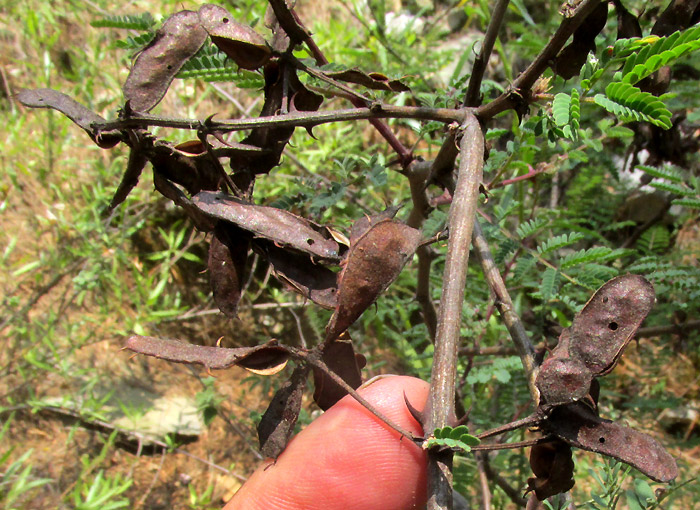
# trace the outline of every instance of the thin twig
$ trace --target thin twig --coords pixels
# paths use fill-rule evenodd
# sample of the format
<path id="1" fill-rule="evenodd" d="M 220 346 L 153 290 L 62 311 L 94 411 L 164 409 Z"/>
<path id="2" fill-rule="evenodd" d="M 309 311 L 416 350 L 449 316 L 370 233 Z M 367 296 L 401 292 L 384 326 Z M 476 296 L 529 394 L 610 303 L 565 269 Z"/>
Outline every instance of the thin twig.
<path id="1" fill-rule="evenodd" d="M 424 320 L 431 340 L 434 344 L 437 325 L 437 313 L 431 298 L 430 285 L 430 273 L 434 252 L 428 245 L 420 245 L 416 252 L 418 259 L 418 266 L 416 292 L 416 300 L 421 307 Z M 409 182 L 413 207 L 406 221 L 407 225 L 417 229 L 422 227 L 431 209 L 426 190 L 426 182 L 430 167 L 429 163 L 413 161 L 406 170 L 405 174 Z"/>
<path id="2" fill-rule="evenodd" d="M 161 458 L 158 468 L 154 474 L 151 481 L 148 486 L 134 506 L 134 508 L 138 508 L 142 506 L 155 485 L 162 470 L 163 465 L 166 457 L 167 449 L 162 447 Z"/>
<path id="3" fill-rule="evenodd" d="M 443 290 L 438 321 L 430 391 L 425 412 L 424 430 L 431 430 L 455 423 L 455 386 L 457 371 L 457 352 L 469 252 L 483 167 L 484 137 L 478 121 L 472 114 L 468 114 L 461 128 L 460 152 L 461 156 L 454 198 L 450 208 L 448 224 L 450 235 L 443 276 Z M 428 510 L 450 510 L 452 506 L 452 453 L 429 450 L 428 461 Z"/>
<path id="4" fill-rule="evenodd" d="M 504 18 L 505 13 L 510 0 L 498 0 L 491 17 L 482 45 L 481 50 L 474 63 L 466 96 L 464 106 L 471 107 L 475 107 L 479 105 L 480 101 L 480 88 L 484 73 Z"/>
<path id="5" fill-rule="evenodd" d="M 488 483 L 488 478 L 485 471 L 484 461 L 485 453 L 478 453 L 475 455 L 477 464 L 477 468 L 479 475 L 480 484 L 481 490 L 481 510 L 490 510 L 491 506 L 491 494 L 490 489 Z"/>
<path id="6" fill-rule="evenodd" d="M 531 87 L 547 68 L 573 33 L 590 13 L 600 4 L 601 0 L 583 0 L 569 17 L 565 17 L 557 30 L 548 43 L 526 70 L 517 77 L 506 91 L 493 101 L 479 108 L 476 115 L 484 121 L 506 110 L 516 108 L 525 101 Z"/>
<path id="7" fill-rule="evenodd" d="M 516 312 L 511 298 L 494 260 L 487 242 L 479 224 L 475 221 L 473 233 L 473 242 L 476 257 L 480 261 L 484 275 L 496 297 L 496 305 L 513 340 L 520 356 L 526 375 L 529 391 L 535 404 L 539 403 L 539 392 L 535 384 L 538 366 L 534 356 L 535 350 L 519 317 Z"/>
<path id="8" fill-rule="evenodd" d="M 484 471 L 487 477 L 502 489 L 511 500 L 512 502 L 520 507 L 525 507 L 527 503 L 527 499 L 521 496 L 521 492 L 511 486 L 506 479 L 502 477 L 499 473 L 495 472 L 491 466 L 489 457 L 487 453 L 483 453 L 483 463 Z"/>
<path id="9" fill-rule="evenodd" d="M 657 336 L 667 334 L 679 334 L 679 335 L 687 333 L 691 331 L 700 329 L 700 320 L 693 320 L 682 323 L 664 326 L 656 326 L 641 328 L 636 332 L 635 337 L 646 337 Z"/>
<path id="10" fill-rule="evenodd" d="M 412 433 L 392 421 L 363 397 L 343 379 L 327 366 L 319 357 L 321 351 L 313 351 L 309 352 L 287 346 L 286 349 L 297 359 L 323 371 L 331 380 L 342 388 L 371 413 L 401 435 L 406 437 L 417 444 L 422 442 L 422 438 L 417 437 Z"/>
<path id="11" fill-rule="evenodd" d="M 317 125 L 332 122 L 388 118 L 406 118 L 422 120 L 429 120 L 448 123 L 462 121 L 465 115 L 464 110 L 444 108 L 434 108 L 388 105 L 379 103 L 375 103 L 369 107 L 322 111 L 300 111 L 281 115 L 219 121 L 210 120 L 204 125 L 211 131 L 227 132 L 245 130 L 263 127 L 313 127 Z M 143 114 L 135 115 L 121 119 L 91 124 L 92 128 L 103 131 L 143 127 L 156 126 L 180 129 L 199 130 L 202 126 L 202 121 L 198 119 L 189 119 L 169 118 Z"/>

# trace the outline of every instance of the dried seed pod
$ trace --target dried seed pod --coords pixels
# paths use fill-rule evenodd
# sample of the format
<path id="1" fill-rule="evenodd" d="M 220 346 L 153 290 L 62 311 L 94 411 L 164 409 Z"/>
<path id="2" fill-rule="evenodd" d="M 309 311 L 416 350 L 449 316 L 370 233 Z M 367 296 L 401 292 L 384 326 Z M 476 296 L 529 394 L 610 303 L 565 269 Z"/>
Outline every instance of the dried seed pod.
<path id="1" fill-rule="evenodd" d="M 215 228 L 209 251 L 208 264 L 210 283 L 215 304 L 228 317 L 235 317 L 242 293 L 243 279 L 250 246 L 250 235 L 234 226 L 223 222 L 218 222 Z"/>
<path id="2" fill-rule="evenodd" d="M 532 447 L 530 457 L 530 466 L 536 478 L 528 478 L 528 491 L 533 490 L 538 500 L 542 501 L 554 495 L 569 491 L 574 485 L 574 465 L 571 447 L 563 441 L 555 440 L 550 442 L 539 444 Z"/>
<path id="3" fill-rule="evenodd" d="M 157 32 L 153 41 L 139 54 L 123 87 L 124 96 L 132 110 L 140 112 L 147 112 L 157 105 L 165 94 L 170 84 L 186 61 L 197 53 L 206 40 L 207 33 L 202 26 L 197 12 L 184 10 L 171 15 Z"/>
<path id="4" fill-rule="evenodd" d="M 631 38 L 636 37 L 642 37 L 642 31 L 637 17 L 633 15 L 630 11 L 626 9 L 620 0 L 614 0 L 615 7 L 618 25 L 617 39 Z"/>
<path id="5" fill-rule="evenodd" d="M 574 320 L 571 329 L 569 353 L 572 358 L 581 360 L 594 376 L 605 375 L 613 369 L 623 351 L 653 306 L 655 299 L 654 287 L 642 276 L 631 274 L 614 278 L 603 285 L 591 298 Z"/>
<path id="6" fill-rule="evenodd" d="M 356 389 L 362 384 L 361 371 L 366 362 L 364 355 L 355 353 L 351 337 L 345 332 L 341 337 L 335 340 L 321 345 L 321 359 L 330 370 L 336 374 L 352 388 Z M 346 390 L 336 383 L 321 369 L 314 366 L 313 370 L 315 391 L 313 397 L 318 406 L 323 410 L 327 410 L 347 394 Z"/>
<path id="7" fill-rule="evenodd" d="M 289 379 L 275 394 L 257 427 L 261 453 L 266 457 L 277 458 L 285 448 L 294 430 L 301 408 L 303 394 L 309 369 L 305 364 L 296 367 Z"/>
<path id="8" fill-rule="evenodd" d="M 581 402 L 556 407 L 548 418 L 542 425 L 544 429 L 575 447 L 612 457 L 632 466 L 651 478 L 660 482 L 670 482 L 678 476 L 678 470 L 675 460 L 664 448 L 651 437 L 645 434 L 601 418 L 589 407 Z"/>
<path id="9" fill-rule="evenodd" d="M 235 21 L 230 13 L 225 9 L 217 5 L 205 4 L 199 10 L 199 15 L 202 25 L 211 38 L 212 42 L 241 68 L 251 70 L 259 69 L 268 61 L 271 55 L 271 50 L 264 38 L 249 26 Z"/>
<path id="10" fill-rule="evenodd" d="M 261 345 L 251 347 L 225 348 L 196 345 L 176 339 L 165 339 L 137 335 L 129 338 L 125 347 L 134 352 L 177 363 L 194 364 L 201 364 L 209 370 L 214 369 L 226 369 L 234 366 L 238 366 L 262 375 L 271 375 L 280 371 L 285 367 L 289 356 L 287 349 L 273 340 Z"/>
<path id="11" fill-rule="evenodd" d="M 95 113 L 62 92 L 47 88 L 41 89 L 25 89 L 17 93 L 16 97 L 23 105 L 32 108 L 50 108 L 60 112 L 84 130 L 99 147 L 106 149 L 113 147 L 122 140 L 123 136 L 117 131 L 101 132 L 92 125 L 106 122 L 104 118 Z"/>
<path id="12" fill-rule="evenodd" d="M 421 238 L 420 231 L 394 220 L 384 220 L 373 225 L 355 241 L 351 241 L 351 247 L 346 260 L 346 264 L 339 278 L 338 297 L 338 306 L 327 327 L 325 339 L 330 340 L 336 338 L 361 316 L 364 311 L 375 302 L 380 295 L 398 276 L 417 248 Z"/>

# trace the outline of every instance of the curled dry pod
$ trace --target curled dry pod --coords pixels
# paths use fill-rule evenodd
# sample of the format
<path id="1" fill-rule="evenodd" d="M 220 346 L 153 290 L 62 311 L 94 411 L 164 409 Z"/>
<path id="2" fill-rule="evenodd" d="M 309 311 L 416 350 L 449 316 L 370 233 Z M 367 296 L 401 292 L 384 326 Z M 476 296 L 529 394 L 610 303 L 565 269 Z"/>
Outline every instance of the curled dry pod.
<path id="1" fill-rule="evenodd" d="M 614 0 L 615 7 L 618 25 L 617 39 L 621 39 L 637 37 L 642 37 L 642 31 L 638 19 L 628 10 L 624 6 L 620 0 Z"/>
<path id="2" fill-rule="evenodd" d="M 183 10 L 172 15 L 163 23 L 162 27 L 158 30 L 154 39 L 138 56 L 134 64 L 123 88 L 124 95 L 132 110 L 140 112 L 147 112 L 160 102 L 172 81 L 186 61 L 197 53 L 206 40 L 207 33 L 202 26 L 197 12 L 187 10 Z"/>
<path id="3" fill-rule="evenodd" d="M 218 222 L 214 230 L 214 234 L 210 244 L 208 264 L 210 283 L 215 304 L 227 317 L 235 317 L 242 294 L 243 280 L 250 244 L 250 236 L 245 232 L 232 225 L 222 222 Z"/>
<path id="4" fill-rule="evenodd" d="M 536 478 L 528 478 L 528 491 L 533 490 L 538 500 L 542 501 L 554 495 L 569 491 L 574 485 L 574 464 L 570 446 L 561 440 L 555 440 L 550 442 L 539 444 L 532 447 L 530 457 L 530 466 Z"/>
<path id="5" fill-rule="evenodd" d="M 212 42 L 241 68 L 251 70 L 258 69 L 268 61 L 271 55 L 271 50 L 264 38 L 249 26 L 237 22 L 227 10 L 219 6 L 211 4 L 205 4 L 198 10 L 202 25 L 211 38 Z"/>
<path id="6" fill-rule="evenodd" d="M 301 409 L 303 394 L 306 384 L 309 366 L 301 365 L 296 367 L 288 381 L 284 383 L 274 396 L 257 427 L 261 453 L 266 457 L 277 458 L 285 448 L 294 430 Z"/>
<path id="7" fill-rule="evenodd" d="M 126 343 L 125 348 L 137 353 L 146 355 L 172 362 L 203 365 L 207 370 L 222 369 L 238 366 L 257 374 L 266 375 L 272 375 L 282 370 L 286 365 L 289 355 L 287 349 L 273 340 L 252 347 L 224 348 L 196 345 L 176 339 L 165 339 L 136 335 L 129 338 Z"/>
<path id="8" fill-rule="evenodd" d="M 607 21 L 608 7 L 608 1 L 603 1 L 586 17 L 574 33 L 574 40 L 581 40 L 589 43 L 593 43 L 596 37 L 603 29 Z"/>
<path id="9" fill-rule="evenodd" d="M 554 72 L 566 80 L 578 75 L 582 67 L 585 63 L 589 52 L 595 49 L 595 46 L 589 41 L 575 39 L 571 43 L 561 50 L 555 59 L 553 67 Z"/>
<path id="10" fill-rule="evenodd" d="M 355 353 L 351 337 L 345 332 L 339 338 L 321 345 L 321 359 L 329 370 L 333 372 L 351 387 L 356 390 L 362 383 L 361 370 L 366 365 L 366 358 L 361 354 Z M 322 410 L 327 410 L 347 394 L 346 390 L 338 384 L 326 373 L 318 367 L 313 367 L 314 383 L 314 400 Z"/>

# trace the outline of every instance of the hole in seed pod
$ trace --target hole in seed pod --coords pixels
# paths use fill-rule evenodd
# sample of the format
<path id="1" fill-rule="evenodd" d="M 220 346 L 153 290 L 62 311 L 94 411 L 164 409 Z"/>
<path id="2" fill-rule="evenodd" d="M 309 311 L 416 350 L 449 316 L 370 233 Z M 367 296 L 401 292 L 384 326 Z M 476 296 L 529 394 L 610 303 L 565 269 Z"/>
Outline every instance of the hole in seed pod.
<path id="1" fill-rule="evenodd" d="M 618 329 L 618 325 L 617 323 L 613 321 L 614 322 L 610 322 L 608 326 L 611 331 L 614 331 Z"/>
<path id="2" fill-rule="evenodd" d="M 312 239 L 307 239 L 307 243 L 308 245 L 312 245 L 314 244 L 314 240 Z"/>
<path id="3" fill-rule="evenodd" d="M 229 18 L 226 18 L 226 17 L 222 19 L 222 22 L 225 24 L 229 23 Z"/>
<path id="4" fill-rule="evenodd" d="M 602 303 L 607 303 L 609 299 L 608 297 L 604 297 L 602 301 L 604 302 Z"/>
<path id="5" fill-rule="evenodd" d="M 604 437 L 600 437 L 599 439 L 599 443 L 603 444 L 605 443 L 605 439 Z"/>

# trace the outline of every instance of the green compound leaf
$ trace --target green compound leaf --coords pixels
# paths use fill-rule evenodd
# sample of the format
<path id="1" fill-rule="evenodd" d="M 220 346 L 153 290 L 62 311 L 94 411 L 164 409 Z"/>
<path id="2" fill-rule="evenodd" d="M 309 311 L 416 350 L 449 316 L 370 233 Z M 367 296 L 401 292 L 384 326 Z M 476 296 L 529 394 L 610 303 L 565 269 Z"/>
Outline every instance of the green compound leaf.
<path id="1" fill-rule="evenodd" d="M 209 82 L 230 81 L 235 83 L 238 88 L 262 89 L 264 85 L 264 78 L 258 73 L 241 69 L 236 65 L 234 61 L 228 58 L 226 54 L 218 50 L 215 46 L 210 44 L 204 47 L 193 57 L 186 62 L 176 77 L 182 79 L 196 78 Z"/>
<path id="2" fill-rule="evenodd" d="M 671 119 L 671 114 L 662 101 L 648 92 L 643 92 L 638 88 L 628 83 L 618 82 L 612 82 L 606 88 L 605 95 L 597 94 L 594 98 L 595 103 L 612 113 L 625 122 L 636 121 L 646 121 L 668 130 L 672 126 Z"/>
<path id="3" fill-rule="evenodd" d="M 672 202 L 673 205 L 678 205 L 698 209 L 700 209 L 700 198 L 684 198 L 680 199 L 674 199 Z"/>
<path id="4" fill-rule="evenodd" d="M 683 178 L 675 168 L 671 167 L 665 167 L 661 168 L 653 167 L 645 165 L 638 165 L 634 168 L 641 170 L 652 177 L 665 179 L 679 184 L 683 182 Z"/>
<path id="5" fill-rule="evenodd" d="M 575 243 L 586 237 L 584 235 L 578 232 L 572 232 L 569 234 L 563 234 L 549 239 L 537 247 L 538 253 L 545 254 Z"/>
<path id="6" fill-rule="evenodd" d="M 560 93 L 555 96 L 552 105 L 552 113 L 556 125 L 561 128 L 564 135 L 571 140 L 578 140 L 578 133 L 580 114 L 580 104 L 579 93 L 577 89 L 572 89 L 571 95 L 564 93 Z"/>
<path id="7" fill-rule="evenodd" d="M 600 247 L 594 247 L 587 249 L 583 249 L 571 254 L 569 254 L 562 258 L 561 263 L 561 268 L 564 269 L 576 266 L 581 264 L 600 260 L 607 257 L 614 251 L 611 248 L 598 246 Z"/>
<path id="8" fill-rule="evenodd" d="M 678 195 L 685 196 L 693 196 L 697 193 L 693 190 L 684 186 L 679 185 L 661 181 L 652 181 L 649 185 L 657 189 L 668 192 Z"/>
<path id="9" fill-rule="evenodd" d="M 629 55 L 625 60 L 625 64 L 622 70 L 622 82 L 630 84 L 634 84 L 665 66 L 690 53 L 700 48 L 700 27 L 694 27 L 682 32 L 678 31 L 666 37 L 655 39 L 651 37 L 642 39 L 635 43 L 632 47 L 641 48 L 638 52 Z"/>
<path id="10" fill-rule="evenodd" d="M 516 231 L 520 239 L 524 239 L 532 235 L 540 230 L 548 224 L 548 220 L 541 218 L 533 218 L 519 225 Z"/>
<path id="11" fill-rule="evenodd" d="M 476 437 L 470 434 L 468 427 L 461 425 L 455 428 L 448 426 L 434 430 L 433 434 L 424 441 L 422 447 L 426 449 L 437 446 L 447 448 L 457 451 L 471 452 L 471 447 L 480 444 L 480 440 Z"/>
<path id="12" fill-rule="evenodd" d="M 150 29 L 155 24 L 155 20 L 150 13 L 145 13 L 140 15 L 106 15 L 101 19 L 90 22 L 91 26 L 95 27 L 112 28 L 127 29 L 143 31 Z"/>
<path id="13" fill-rule="evenodd" d="M 543 275 L 540 290 L 543 302 L 547 302 L 554 297 L 555 297 L 558 291 L 561 278 L 561 275 L 558 269 L 551 268 L 547 268 Z"/>

